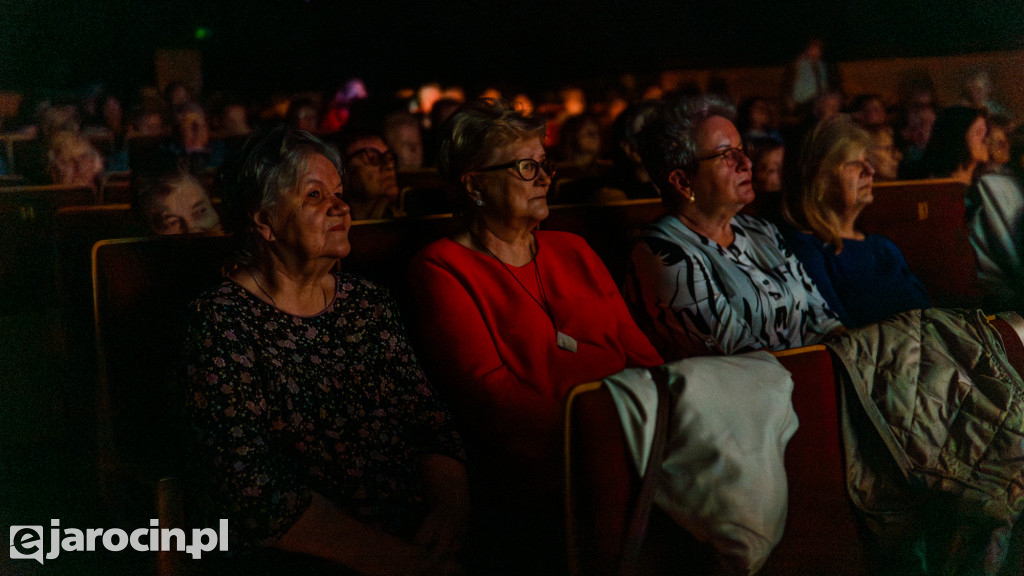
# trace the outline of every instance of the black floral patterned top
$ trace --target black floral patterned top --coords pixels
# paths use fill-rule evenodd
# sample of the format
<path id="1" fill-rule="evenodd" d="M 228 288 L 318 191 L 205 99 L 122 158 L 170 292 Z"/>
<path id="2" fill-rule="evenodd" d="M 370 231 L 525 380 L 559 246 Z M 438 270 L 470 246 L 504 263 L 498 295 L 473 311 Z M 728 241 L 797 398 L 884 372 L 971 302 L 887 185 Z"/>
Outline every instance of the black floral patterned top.
<path id="1" fill-rule="evenodd" d="M 423 516 L 416 457 L 427 453 L 463 458 L 462 447 L 448 411 L 430 387 L 409 344 L 392 301 L 384 289 L 351 275 L 338 275 L 336 299 L 320 314 L 309 318 L 283 313 L 229 280 L 196 300 L 185 345 L 191 425 L 196 441 L 193 451 L 196 473 L 192 483 L 199 487 L 198 502 L 208 518 L 228 518 L 234 546 L 271 542 L 284 534 L 306 509 L 315 490 L 354 518 L 400 536 L 411 536 Z"/>

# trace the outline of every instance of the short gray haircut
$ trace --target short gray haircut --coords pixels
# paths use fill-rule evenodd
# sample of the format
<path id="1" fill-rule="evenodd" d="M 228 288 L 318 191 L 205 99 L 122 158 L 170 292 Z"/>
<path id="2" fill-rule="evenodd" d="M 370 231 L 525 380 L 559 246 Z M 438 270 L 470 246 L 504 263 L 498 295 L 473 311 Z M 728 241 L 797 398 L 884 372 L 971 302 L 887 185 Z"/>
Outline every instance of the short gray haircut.
<path id="1" fill-rule="evenodd" d="M 709 94 L 668 97 L 657 113 L 645 126 L 641 134 L 641 154 L 645 167 L 667 202 L 671 202 L 672 187 L 668 176 L 679 168 L 691 179 L 696 174 L 699 163 L 695 134 L 698 127 L 710 117 L 719 116 L 734 122 L 736 115 L 736 108 L 720 96 Z"/>

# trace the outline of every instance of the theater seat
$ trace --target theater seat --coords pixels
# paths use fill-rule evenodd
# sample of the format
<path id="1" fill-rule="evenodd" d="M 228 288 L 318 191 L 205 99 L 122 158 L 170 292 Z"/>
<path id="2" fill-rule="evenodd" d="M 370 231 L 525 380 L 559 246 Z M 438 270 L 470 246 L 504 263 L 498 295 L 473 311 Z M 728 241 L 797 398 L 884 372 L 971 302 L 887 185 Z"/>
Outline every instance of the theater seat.
<path id="1" fill-rule="evenodd" d="M 569 232 L 576 234 L 584 238 L 601 259 L 617 284 L 621 285 L 626 274 L 627 263 L 632 246 L 631 242 L 641 228 L 664 214 L 664 208 L 659 198 L 621 201 L 603 204 L 587 204 L 551 206 L 548 217 L 541 225 L 541 229 Z"/>
<path id="2" fill-rule="evenodd" d="M 793 403 L 801 425 L 785 450 L 790 496 L 785 535 L 759 574 L 787 575 L 796 574 L 859 575 L 867 571 L 856 520 L 846 492 L 840 437 L 838 397 L 831 356 L 824 346 L 812 346 L 776 353 L 776 357 L 794 375 Z M 593 575 L 616 574 L 628 520 L 640 489 L 640 477 L 632 464 L 612 397 L 602 382 L 579 384 L 567 398 L 565 432 L 566 474 L 566 516 L 570 574 Z M 641 574 L 679 574 L 682 566 L 688 574 L 708 573 L 715 560 L 709 546 L 699 543 L 656 509 L 652 514 L 641 556 Z"/>
<path id="3" fill-rule="evenodd" d="M 168 237 L 107 240 L 96 243 L 92 253 L 93 286 L 97 361 L 97 443 L 102 496 L 109 511 L 120 519 L 147 523 L 155 512 L 155 487 L 162 478 L 178 475 L 184 453 L 184 393 L 179 375 L 180 357 L 188 303 L 206 288 L 218 283 L 231 243 L 228 237 Z"/>
<path id="4" fill-rule="evenodd" d="M 228 237 L 171 236 L 167 237 L 103 240 L 92 249 L 92 270 L 97 361 L 96 432 L 101 499 L 113 522 L 126 526 L 149 526 L 149 518 L 159 518 L 163 527 L 176 527 L 185 524 L 180 484 L 187 441 L 184 415 L 185 395 L 179 369 L 188 303 L 205 289 L 221 281 L 222 268 L 232 246 Z M 153 554 L 153 570 L 160 575 L 187 573 L 188 564 L 178 552 Z"/>
<path id="5" fill-rule="evenodd" d="M 446 180 L 440 176 L 436 170 L 426 169 L 427 170 L 404 171 L 397 174 L 400 191 L 399 205 L 403 213 L 411 217 L 419 217 L 429 215 L 451 213 L 453 208 L 448 196 L 448 190 L 450 186 Z"/>
<path id="6" fill-rule="evenodd" d="M 950 178 L 876 183 L 873 188 L 874 202 L 865 208 L 858 222 L 865 232 L 881 234 L 889 238 L 899 247 L 912 271 L 924 284 L 933 306 L 946 307 L 976 307 L 981 301 L 981 291 L 977 282 L 977 265 L 975 253 L 970 243 L 965 214 L 965 185 Z"/>
<path id="7" fill-rule="evenodd" d="M 0 310 L 18 311 L 25 303 L 46 303 L 45 299 L 53 294 L 55 262 L 53 255 L 52 244 L 54 214 L 60 207 L 93 204 L 95 200 L 95 193 L 91 188 L 71 185 L 46 185 L 42 186 L 10 186 L 0 187 L 0 290 L 5 295 L 0 304 Z"/>
<path id="8" fill-rule="evenodd" d="M 801 424 L 788 445 L 785 457 L 790 496 L 786 528 L 783 538 L 760 573 L 768 575 L 810 574 L 853 575 L 868 573 L 867 564 L 858 534 L 858 521 L 846 492 L 845 469 L 841 440 L 838 392 L 831 354 L 823 345 L 816 345 L 773 353 L 791 374 L 794 382 L 793 405 Z"/>

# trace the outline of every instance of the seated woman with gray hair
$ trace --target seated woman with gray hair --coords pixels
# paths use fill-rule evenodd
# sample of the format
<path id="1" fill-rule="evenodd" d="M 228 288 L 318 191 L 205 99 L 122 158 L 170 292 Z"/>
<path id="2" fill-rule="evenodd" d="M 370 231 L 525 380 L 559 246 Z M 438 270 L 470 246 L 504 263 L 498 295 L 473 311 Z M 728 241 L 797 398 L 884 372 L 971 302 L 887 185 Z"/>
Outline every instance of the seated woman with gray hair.
<path id="1" fill-rule="evenodd" d="M 252 138 L 243 149 L 229 220 L 242 249 L 238 264 L 219 287 L 210 290 L 194 302 L 185 347 L 189 410 L 194 439 L 194 483 L 200 517 L 230 519 L 231 553 L 256 555 L 257 563 L 235 563 L 238 573 L 367 574 L 461 574 L 457 559 L 468 516 L 468 492 L 461 443 L 446 408 L 427 381 L 406 338 L 397 310 L 386 291 L 362 278 L 337 272 L 338 261 L 349 254 L 350 210 L 342 198 L 341 161 L 337 150 L 305 132 L 281 128 Z M 270 564 L 276 550 L 292 553 L 279 564 Z"/>
<path id="2" fill-rule="evenodd" d="M 51 182 L 55 184 L 74 185 L 99 190 L 104 184 L 104 160 L 100 152 L 78 131 L 58 131 L 50 137 L 46 153 L 46 169 Z"/>
<path id="3" fill-rule="evenodd" d="M 660 189 L 668 214 L 646 228 L 632 253 L 626 293 L 638 322 L 667 361 L 693 355 L 728 354 L 765 348 L 778 350 L 816 343 L 843 326 L 790 250 L 774 224 L 739 212 L 754 199 L 750 159 L 743 150 L 740 135 L 732 121 L 736 112 L 731 105 L 715 96 L 684 96 L 669 100 L 644 130 L 642 156 L 650 174 Z"/>
<path id="4" fill-rule="evenodd" d="M 191 233 L 216 234 L 222 232 L 220 216 L 212 204 L 209 191 L 200 179 L 190 172 L 184 162 L 173 156 L 161 154 L 151 162 L 133 171 L 130 189 L 132 210 L 151 233 L 158 235 L 186 234 Z"/>
<path id="5" fill-rule="evenodd" d="M 410 272 L 427 353 L 457 410 L 470 453 L 476 510 L 483 510 L 476 532 L 485 543 L 482 574 L 548 574 L 565 568 L 559 559 L 561 440 L 564 400 L 572 386 L 606 377 L 627 367 L 660 365 L 662 359 L 637 327 L 605 265 L 583 239 L 570 233 L 536 230 L 548 214 L 547 196 L 553 172 L 543 145 L 545 119 L 524 115 L 502 100 L 483 99 L 466 103 L 442 125 L 439 170 L 457 189 L 462 211 L 461 230 L 428 246 L 413 261 Z"/>

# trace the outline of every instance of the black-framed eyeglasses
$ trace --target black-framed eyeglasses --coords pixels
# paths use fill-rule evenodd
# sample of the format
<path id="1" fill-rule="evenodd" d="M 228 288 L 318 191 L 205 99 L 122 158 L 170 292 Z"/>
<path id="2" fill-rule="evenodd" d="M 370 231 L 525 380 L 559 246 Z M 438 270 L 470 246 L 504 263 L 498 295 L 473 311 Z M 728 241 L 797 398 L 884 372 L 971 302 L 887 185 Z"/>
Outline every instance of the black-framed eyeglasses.
<path id="1" fill-rule="evenodd" d="M 366 147 L 354 151 L 347 155 L 346 163 L 354 158 L 361 155 L 364 161 L 368 164 L 375 167 L 382 166 L 393 166 L 397 161 L 397 156 L 391 149 L 384 152 L 372 147 Z"/>
<path id="2" fill-rule="evenodd" d="M 554 166 L 552 162 L 546 159 L 541 163 L 531 158 L 523 158 L 508 163 L 481 168 L 474 170 L 479 172 L 500 170 L 510 168 L 515 168 L 520 178 L 526 181 L 533 181 L 539 176 L 542 168 L 548 178 L 553 178 L 555 174 Z"/>
<path id="3" fill-rule="evenodd" d="M 743 148 L 734 147 L 730 147 L 714 154 L 696 159 L 700 162 L 716 159 L 720 157 L 724 159 L 727 167 L 732 168 L 742 164 L 746 160 L 749 158 Z"/>

